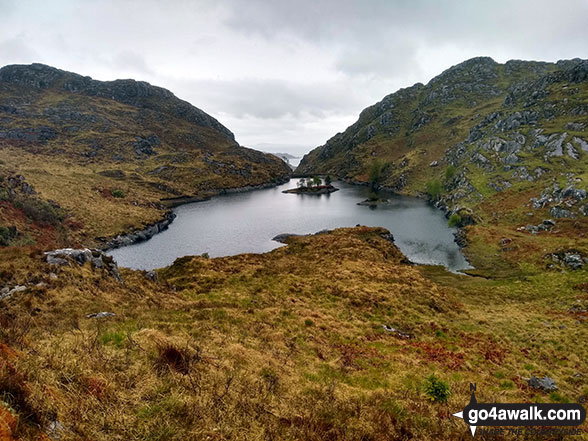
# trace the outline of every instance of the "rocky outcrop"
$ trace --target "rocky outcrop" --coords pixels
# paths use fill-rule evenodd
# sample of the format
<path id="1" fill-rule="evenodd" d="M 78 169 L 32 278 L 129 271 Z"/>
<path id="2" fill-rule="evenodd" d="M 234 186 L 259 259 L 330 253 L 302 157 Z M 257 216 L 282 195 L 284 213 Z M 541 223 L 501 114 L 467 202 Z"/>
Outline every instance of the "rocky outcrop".
<path id="1" fill-rule="evenodd" d="M 548 261 L 548 267 L 554 267 L 554 265 L 567 268 L 573 270 L 578 270 L 584 268 L 585 265 L 588 264 L 588 258 L 584 256 L 582 252 L 575 250 L 566 250 L 555 253 L 552 253 L 545 256 Z"/>
<path id="2" fill-rule="evenodd" d="M 81 266 L 89 262 L 94 270 L 104 271 L 117 280 L 121 282 L 123 281 L 116 262 L 113 258 L 104 254 L 101 250 L 84 248 L 80 249 L 65 248 L 46 252 L 44 254 L 44 259 L 47 264 L 58 266 L 77 264 Z"/>

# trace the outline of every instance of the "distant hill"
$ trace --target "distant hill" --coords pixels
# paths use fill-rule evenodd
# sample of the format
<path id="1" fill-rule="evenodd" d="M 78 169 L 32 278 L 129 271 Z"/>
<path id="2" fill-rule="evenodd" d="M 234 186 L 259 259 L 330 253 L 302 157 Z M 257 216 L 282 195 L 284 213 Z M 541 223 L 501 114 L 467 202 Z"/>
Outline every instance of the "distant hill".
<path id="1" fill-rule="evenodd" d="M 232 132 L 214 118 L 165 89 L 135 80 L 100 81 L 40 64 L 6 66 L 0 69 L 0 147 L 1 153 L 0 173 L 6 178 L 22 175 L 40 198 L 52 201 L 61 207 L 91 235 L 109 235 L 161 217 L 159 200 L 184 196 L 206 196 L 230 188 L 281 182 L 291 172 L 285 164 L 273 156 L 239 146 Z M 0 221 L 7 226 L 12 216 L 5 207 Z M 89 201 L 95 197 L 102 198 L 98 204 Z M 112 197 L 113 190 L 117 195 L 125 197 Z"/>

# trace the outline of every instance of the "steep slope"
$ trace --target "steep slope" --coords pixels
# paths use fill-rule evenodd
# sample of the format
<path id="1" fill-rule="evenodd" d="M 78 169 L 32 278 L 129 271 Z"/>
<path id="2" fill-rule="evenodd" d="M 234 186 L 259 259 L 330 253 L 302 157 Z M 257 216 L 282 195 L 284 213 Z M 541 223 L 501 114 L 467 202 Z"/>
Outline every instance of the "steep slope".
<path id="1" fill-rule="evenodd" d="M 545 255 L 579 249 L 581 256 L 588 254 L 588 245 L 582 232 L 588 227 L 586 192 L 588 175 L 588 61 L 577 59 L 552 63 L 510 61 L 503 65 L 488 58 L 474 58 L 449 69 L 425 85 L 418 84 L 385 97 L 381 102 L 364 110 L 356 123 L 304 157 L 296 172 L 302 174 L 331 174 L 358 182 L 376 181 L 376 185 L 385 186 L 404 193 L 429 196 L 440 208 L 445 208 L 455 225 L 477 224 L 468 228 L 468 236 L 474 244 L 466 251 L 477 267 L 496 270 L 497 262 L 507 261 L 518 267 L 522 259 L 541 265 Z"/>
<path id="2" fill-rule="evenodd" d="M 156 220 L 162 216 L 162 199 L 189 197 L 205 197 L 226 189 L 275 183 L 284 179 L 290 172 L 289 168 L 276 157 L 239 146 L 231 132 L 215 119 L 201 110 L 177 98 L 168 90 L 133 80 L 100 81 L 40 64 L 7 66 L 0 69 L 0 172 L 4 179 L 24 179 L 38 197 L 62 207 L 85 234 L 80 240 L 89 240 L 96 236 L 107 236 Z M 2 216 L 6 218 L 8 207 L 4 203 Z"/>
<path id="3" fill-rule="evenodd" d="M 486 56 L 471 59 L 449 69 L 431 80 L 426 86 L 419 83 L 386 96 L 382 101 L 362 111 L 357 122 L 344 131 L 329 139 L 325 145 L 317 148 L 303 158 L 297 172 L 302 173 L 332 173 L 341 177 L 360 178 L 367 175 L 370 164 L 374 157 L 388 163 L 384 181 L 399 188 L 404 187 L 407 176 L 426 163 L 441 159 L 446 148 L 467 136 L 470 128 L 476 124 L 475 120 L 480 118 L 492 109 L 501 107 L 510 84 L 514 81 L 536 77 L 557 67 L 552 64 L 546 63 L 511 61 L 502 66 Z"/>

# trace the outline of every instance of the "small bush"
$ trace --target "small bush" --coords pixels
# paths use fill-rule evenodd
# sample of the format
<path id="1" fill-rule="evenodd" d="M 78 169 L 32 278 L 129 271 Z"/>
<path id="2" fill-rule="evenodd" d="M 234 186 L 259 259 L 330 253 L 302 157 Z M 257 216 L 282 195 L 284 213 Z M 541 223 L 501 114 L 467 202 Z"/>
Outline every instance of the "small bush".
<path id="1" fill-rule="evenodd" d="M 35 198 L 20 198 L 14 201 L 14 206 L 23 211 L 28 218 L 34 221 L 55 226 L 61 223 L 65 216 L 63 210 L 43 200 Z"/>
<path id="2" fill-rule="evenodd" d="M 441 380 L 434 375 L 430 375 L 425 382 L 424 390 L 429 399 L 432 401 L 443 403 L 447 402 L 450 395 L 450 390 L 449 385 L 445 382 Z"/>
<path id="3" fill-rule="evenodd" d="M 460 227 L 462 223 L 462 219 L 460 215 L 456 213 L 452 213 L 450 217 L 448 223 L 449 227 Z"/>
<path id="4" fill-rule="evenodd" d="M 312 326 L 313 326 L 314 322 L 312 320 L 308 319 L 306 319 L 305 322 L 305 326 L 309 327 Z"/>
<path id="5" fill-rule="evenodd" d="M 12 227 L 8 227 L 0 226 L 0 246 L 8 246 L 12 240 L 16 237 L 17 233 L 16 228 Z"/>
<path id="6" fill-rule="evenodd" d="M 385 164 L 378 160 L 374 160 L 371 165 L 369 172 L 369 178 L 370 186 L 373 190 L 377 188 L 382 178 L 384 167 L 385 169 Z"/>
<path id="7" fill-rule="evenodd" d="M 112 196 L 116 198 L 124 198 L 125 196 L 124 190 L 116 189 L 111 191 Z"/>
<path id="8" fill-rule="evenodd" d="M 426 191 L 429 196 L 433 199 L 438 199 L 441 194 L 442 190 L 442 186 L 440 181 L 435 179 L 434 180 L 428 181 L 426 184 Z"/>
<path id="9" fill-rule="evenodd" d="M 450 165 L 446 168 L 445 173 L 445 180 L 448 181 L 449 181 L 455 176 L 456 172 L 457 171 L 455 166 L 451 165 Z"/>
<path id="10" fill-rule="evenodd" d="M 436 337 L 443 339 L 446 339 L 447 337 L 447 335 L 441 330 L 437 330 L 435 333 Z"/>
<path id="11" fill-rule="evenodd" d="M 0 201 L 7 201 L 10 199 L 8 190 L 4 188 L 0 188 Z"/>

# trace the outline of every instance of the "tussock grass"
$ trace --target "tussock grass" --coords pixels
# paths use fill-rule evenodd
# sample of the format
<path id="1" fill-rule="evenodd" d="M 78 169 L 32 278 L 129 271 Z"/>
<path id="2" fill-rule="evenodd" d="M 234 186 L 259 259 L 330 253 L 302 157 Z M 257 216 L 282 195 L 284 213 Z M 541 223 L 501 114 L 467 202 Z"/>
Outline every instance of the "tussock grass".
<path id="1" fill-rule="evenodd" d="M 546 273 L 518 281 L 503 279 L 492 280 L 455 275 L 438 268 L 407 265 L 397 248 L 379 235 L 384 230 L 360 227 L 307 238 L 293 238 L 288 246 L 263 255 L 245 255 L 213 259 L 186 257 L 159 271 L 160 284 L 149 281 L 141 273 L 123 269 L 124 285 L 86 267 L 60 268 L 57 280 L 48 279 L 46 265 L 23 255 L 17 263 L 27 269 L 10 276 L 15 283 L 44 280 L 48 285 L 4 302 L 0 317 L 31 321 L 18 338 L 10 340 L 7 332 L 0 337 L 13 348 L 8 362 L 18 377 L 3 374 L 0 384 L 7 385 L 8 378 L 18 378 L 17 398 L 3 397 L 21 418 L 15 435 L 31 440 L 54 419 L 64 426 L 64 439 L 271 439 L 338 440 L 467 439 L 467 428 L 450 414 L 463 408 L 469 397 L 469 381 L 478 383 L 479 401 L 576 401 L 586 388 L 578 374 L 586 371 L 588 355 L 576 343 L 587 338 L 585 326 L 566 308 L 584 294 L 574 287 L 583 278 L 582 274 L 567 282 L 564 274 Z M 522 378 L 532 374 L 553 376 L 560 388 L 557 395 L 547 396 L 529 389 Z M 431 374 L 450 389 L 447 403 L 431 401 L 427 392 Z M 87 313 L 105 310 L 118 315 L 102 320 L 85 319 Z M 411 339 L 401 338 L 383 329 L 383 323 L 413 335 Z M 550 288 L 564 286 L 554 297 Z"/>

